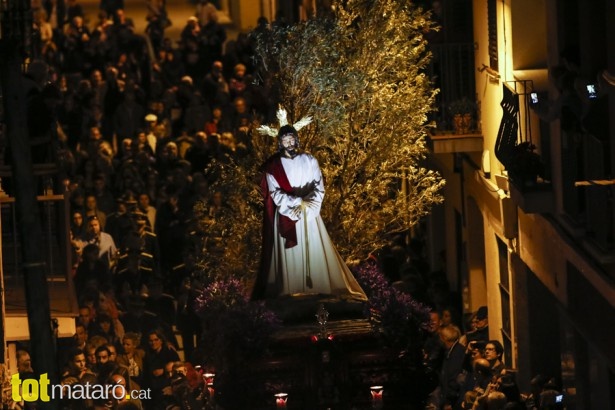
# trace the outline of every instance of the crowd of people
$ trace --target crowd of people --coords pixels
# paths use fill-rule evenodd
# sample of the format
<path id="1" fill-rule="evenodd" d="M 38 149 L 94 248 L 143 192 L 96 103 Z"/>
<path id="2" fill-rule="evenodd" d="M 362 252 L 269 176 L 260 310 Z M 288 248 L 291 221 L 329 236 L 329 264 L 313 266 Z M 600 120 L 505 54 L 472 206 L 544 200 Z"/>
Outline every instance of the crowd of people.
<path id="1" fill-rule="evenodd" d="M 532 381 L 532 391 L 522 395 L 516 381 L 516 372 L 506 367 L 504 361 L 504 347 L 500 341 L 489 338 L 487 307 L 483 306 L 472 315 L 469 330 L 463 334 L 452 319 L 451 309 L 444 309 L 440 312 L 435 310 L 431 312 L 430 332 L 431 336 L 425 341 L 424 350 L 426 367 L 434 379 L 435 388 L 428 400 L 428 409 L 471 409 L 475 410 L 514 409 L 564 409 L 563 396 L 555 379 L 548 379 L 538 374 Z"/>
<path id="2" fill-rule="evenodd" d="M 439 267 L 430 266 L 424 254 L 424 242 L 418 228 L 417 233 L 407 246 L 401 237 L 395 238 L 378 255 L 383 272 L 396 289 L 410 294 L 415 299 L 431 307 L 429 326 L 422 346 L 425 389 L 430 392 L 425 403 L 425 410 L 500 410 L 505 409 L 518 410 L 565 409 L 565 401 L 560 382 L 553 377 L 538 374 L 531 380 L 531 391 L 522 391 L 517 384 L 517 372 L 505 359 L 505 349 L 501 341 L 490 337 L 488 307 L 483 305 L 470 314 L 462 315 L 458 307 L 464 305 L 463 296 L 451 291 L 445 272 L 446 258 L 442 253 Z"/>
<path id="3" fill-rule="evenodd" d="M 68 190 L 70 201 L 70 242 L 72 246 L 73 276 L 79 307 L 75 337 L 57 340 L 58 363 L 62 385 L 123 385 L 126 391 L 150 390 L 147 400 L 108 399 L 64 401 L 65 408 L 137 408 L 156 409 L 203 408 L 209 397 L 199 350 L 200 322 L 192 308 L 194 290 L 191 275 L 194 264 L 191 251 L 196 223 L 195 202 L 206 203 L 206 218 L 214 218 L 224 208 L 225 192 L 211 192 L 205 169 L 212 160 L 227 161 L 229 157 L 248 155 L 251 149 L 249 127 L 253 120 L 271 121 L 276 109 L 269 89 L 253 79 L 253 33 L 243 33 L 228 39 L 225 27 L 219 23 L 217 6 L 208 0 L 196 0 L 194 15 L 189 18 L 175 43 L 164 34 L 172 23 L 162 0 L 148 0 L 143 12 L 148 24 L 144 33 L 136 33 L 134 22 L 125 15 L 123 0 L 101 0 L 97 16 L 85 15 L 79 0 L 44 0 L 32 2 L 35 41 L 24 80 L 32 155 L 34 163 L 56 163 L 59 171 L 57 190 Z M 17 361 L 22 379 L 33 373 L 26 344 L 19 347 Z M 266 29 L 266 21 L 261 20 L 258 30 Z"/>
<path id="4" fill-rule="evenodd" d="M 124 14 L 122 0 L 101 0 L 98 16 L 86 16 L 78 0 L 32 1 L 37 39 L 25 81 L 33 161 L 56 162 L 70 197 L 70 234 L 73 251 L 73 277 L 79 302 L 75 337 L 58 341 L 58 361 L 63 385 L 85 384 L 122 385 L 127 391 L 150 389 L 149 400 L 102 399 L 65 401 L 64 408 L 131 408 L 164 409 L 202 408 L 209 398 L 199 352 L 200 321 L 190 306 L 193 297 L 191 239 L 195 221 L 194 204 L 207 202 L 210 219 L 224 207 L 224 192 L 211 192 L 205 169 L 209 161 L 250 154 L 250 125 L 255 118 L 264 123 L 274 123 L 276 107 L 275 91 L 255 79 L 253 35 L 242 33 L 232 40 L 218 22 L 216 6 L 207 0 L 199 0 L 175 44 L 164 35 L 171 23 L 162 0 L 148 0 L 146 33 L 135 33 L 134 23 Z M 433 409 L 465 408 L 488 409 L 505 408 L 495 403 L 516 403 L 514 408 L 545 409 L 556 388 L 546 380 L 536 377 L 536 390 L 522 397 L 502 360 L 503 348 L 499 341 L 488 339 L 486 308 L 475 314 L 475 328 L 462 335 L 453 310 L 434 309 L 430 332 L 424 345 L 425 363 L 435 383 L 429 402 Z M 421 292 L 420 272 L 430 270 L 414 258 L 414 274 L 399 278 L 399 272 L 389 275 L 400 288 L 437 307 L 445 306 L 447 284 L 431 279 L 432 292 Z M 17 353 L 18 369 L 23 378 L 32 372 L 28 351 L 22 346 Z M 403 264 L 394 253 L 381 255 L 380 263 L 389 274 Z M 255 32 L 266 30 L 267 22 L 261 18 Z"/>

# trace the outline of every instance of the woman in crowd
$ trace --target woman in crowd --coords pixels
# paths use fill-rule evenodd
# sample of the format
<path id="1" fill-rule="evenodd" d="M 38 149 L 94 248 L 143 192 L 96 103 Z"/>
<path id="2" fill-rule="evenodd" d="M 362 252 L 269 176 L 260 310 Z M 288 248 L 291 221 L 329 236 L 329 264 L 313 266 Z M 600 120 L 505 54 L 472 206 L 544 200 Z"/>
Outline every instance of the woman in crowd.
<path id="1" fill-rule="evenodd" d="M 128 368 L 128 373 L 132 380 L 136 381 L 140 385 L 142 385 L 144 373 L 144 360 L 145 352 L 139 347 L 140 341 L 140 337 L 137 333 L 127 332 L 122 339 L 123 354 L 118 355 L 117 360 L 118 363 Z"/>

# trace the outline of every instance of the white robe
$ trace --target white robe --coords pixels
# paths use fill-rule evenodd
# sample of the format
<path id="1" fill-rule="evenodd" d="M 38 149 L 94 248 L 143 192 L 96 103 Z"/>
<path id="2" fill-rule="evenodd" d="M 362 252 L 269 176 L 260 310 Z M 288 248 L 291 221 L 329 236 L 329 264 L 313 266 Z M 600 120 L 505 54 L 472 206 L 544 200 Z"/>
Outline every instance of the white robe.
<path id="1" fill-rule="evenodd" d="M 333 245 L 320 215 L 320 210 L 324 195 L 323 179 L 317 160 L 309 154 L 299 154 L 293 159 L 282 157 L 281 161 L 290 185 L 295 188 L 307 186 L 312 183 L 316 183 L 315 195 L 309 206 L 301 208 L 302 198 L 291 195 L 281 190 L 275 178 L 271 174 L 266 175 L 270 195 L 276 205 L 273 252 L 267 283 L 272 287 L 276 282 L 276 271 L 282 279 L 282 294 L 292 295 L 305 294 L 347 295 L 357 299 L 366 300 L 365 294 Z M 278 218 L 280 214 L 288 217 L 295 221 L 297 245 L 291 248 L 285 248 L 285 239 L 278 234 Z M 311 277 L 312 287 L 308 287 L 307 276 Z"/>

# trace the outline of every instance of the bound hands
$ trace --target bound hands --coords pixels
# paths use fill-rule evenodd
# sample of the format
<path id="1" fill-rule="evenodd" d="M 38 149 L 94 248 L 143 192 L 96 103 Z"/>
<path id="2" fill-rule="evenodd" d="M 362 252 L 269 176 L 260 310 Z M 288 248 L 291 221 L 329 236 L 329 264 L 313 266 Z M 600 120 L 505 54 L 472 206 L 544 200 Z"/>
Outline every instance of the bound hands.
<path id="1" fill-rule="evenodd" d="M 293 210 L 293 216 L 298 219 L 301 219 L 304 212 L 308 209 L 317 209 L 318 205 L 316 198 L 316 191 L 314 190 L 308 194 L 302 197 L 300 205 L 296 206 Z"/>
<path id="2" fill-rule="evenodd" d="M 304 209 L 310 208 L 315 209 L 317 209 L 318 203 L 317 205 L 316 196 L 316 190 L 313 190 L 307 195 L 302 198 L 301 207 Z"/>

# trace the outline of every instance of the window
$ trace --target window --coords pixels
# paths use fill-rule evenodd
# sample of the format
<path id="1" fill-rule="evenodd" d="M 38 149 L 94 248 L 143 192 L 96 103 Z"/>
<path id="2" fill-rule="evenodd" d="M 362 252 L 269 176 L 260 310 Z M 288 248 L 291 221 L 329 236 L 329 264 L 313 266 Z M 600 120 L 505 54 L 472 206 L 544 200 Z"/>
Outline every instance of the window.
<path id="1" fill-rule="evenodd" d="M 508 248 L 505 242 L 496 236 L 496 240 L 498 249 L 499 265 L 499 279 L 501 312 L 502 324 L 502 330 L 501 328 L 504 350 L 504 358 L 506 365 L 510 367 L 512 363 L 511 312 L 510 287 L 508 261 Z"/>
<path id="2" fill-rule="evenodd" d="M 488 14 L 488 36 L 489 44 L 488 48 L 490 61 L 490 68 L 497 71 L 499 70 L 498 63 L 497 20 L 497 0 L 487 0 L 488 4 L 487 10 Z"/>

